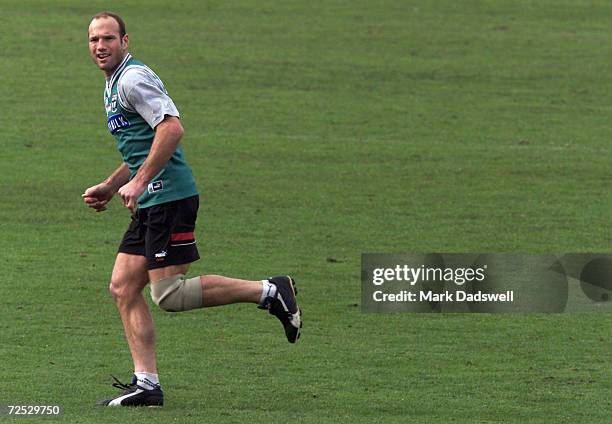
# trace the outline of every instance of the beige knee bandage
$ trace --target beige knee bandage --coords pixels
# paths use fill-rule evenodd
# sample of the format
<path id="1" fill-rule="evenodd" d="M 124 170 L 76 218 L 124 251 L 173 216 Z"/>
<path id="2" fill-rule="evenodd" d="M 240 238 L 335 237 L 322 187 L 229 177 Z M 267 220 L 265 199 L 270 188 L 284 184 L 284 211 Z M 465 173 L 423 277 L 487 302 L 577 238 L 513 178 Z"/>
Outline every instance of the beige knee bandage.
<path id="1" fill-rule="evenodd" d="M 151 283 L 151 296 L 154 302 L 162 309 L 171 312 L 185 311 L 202 307 L 202 290 L 200 281 L 200 277 L 185 279 L 183 274 L 179 274 L 174 276 L 164 278 L 155 282 Z"/>

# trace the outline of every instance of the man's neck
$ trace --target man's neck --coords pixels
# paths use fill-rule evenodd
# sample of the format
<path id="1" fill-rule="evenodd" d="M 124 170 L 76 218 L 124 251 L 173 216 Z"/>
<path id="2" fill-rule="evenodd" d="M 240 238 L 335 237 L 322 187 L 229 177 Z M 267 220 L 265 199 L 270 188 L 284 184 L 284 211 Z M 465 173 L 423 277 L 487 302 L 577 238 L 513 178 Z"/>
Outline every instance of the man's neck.
<path id="1" fill-rule="evenodd" d="M 128 52 L 126 52 L 119 62 L 117 64 L 112 70 L 108 71 L 104 70 L 106 80 L 109 80 L 117 69 L 123 62 L 128 54 Z"/>

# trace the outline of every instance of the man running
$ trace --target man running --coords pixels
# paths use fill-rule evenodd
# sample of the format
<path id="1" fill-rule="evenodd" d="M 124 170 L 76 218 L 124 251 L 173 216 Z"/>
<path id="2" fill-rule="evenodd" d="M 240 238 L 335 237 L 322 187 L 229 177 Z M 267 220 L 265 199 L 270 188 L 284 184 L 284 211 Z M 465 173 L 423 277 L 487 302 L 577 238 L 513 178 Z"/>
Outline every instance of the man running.
<path id="1" fill-rule="evenodd" d="M 172 312 L 244 302 L 255 303 L 280 319 L 289 343 L 295 343 L 301 334 L 301 313 L 296 300 L 295 282 L 288 276 L 280 276 L 258 281 L 243 280 L 216 275 L 204 275 L 186 278 L 190 263 L 199 259 L 194 232 L 199 200 L 192 171 L 186 162 L 180 142 L 183 132 L 178 110 L 156 74 L 128 52 L 128 37 L 123 19 L 112 12 L 101 12 L 93 17 L 88 30 L 90 54 L 94 62 L 105 74 L 104 98 L 109 130 L 116 140 L 124 162 L 103 182 L 86 189 L 82 197 L 88 206 L 99 212 L 104 211 L 108 203 L 116 193 L 133 216 L 118 250 L 110 282 L 110 290 L 120 314 L 134 365 L 134 375 L 130 384 L 115 382 L 114 386 L 123 390 L 119 396 L 98 402 L 108 406 L 163 406 L 163 393 L 157 373 L 154 324 L 141 290 L 150 282 L 152 300 L 162 309 Z"/>

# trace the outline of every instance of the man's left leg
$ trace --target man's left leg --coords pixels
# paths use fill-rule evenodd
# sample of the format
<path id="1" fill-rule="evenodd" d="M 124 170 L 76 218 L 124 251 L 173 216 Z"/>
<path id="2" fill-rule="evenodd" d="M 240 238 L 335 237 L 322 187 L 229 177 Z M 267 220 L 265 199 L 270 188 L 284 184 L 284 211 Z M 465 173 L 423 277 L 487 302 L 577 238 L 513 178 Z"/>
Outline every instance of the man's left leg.
<path id="1" fill-rule="evenodd" d="M 149 260 L 148 268 L 152 299 L 158 306 L 167 311 L 176 312 L 198 308 L 224 305 L 242 302 L 254 303 L 267 310 L 281 321 L 287 338 L 290 343 L 295 343 L 299 337 L 301 325 L 301 312 L 297 304 L 296 296 L 295 281 L 286 275 L 259 281 L 252 281 L 226 277 L 218 275 L 204 275 L 192 278 L 185 278 L 190 263 L 199 259 L 194 232 L 199 202 L 199 196 L 193 196 L 188 198 L 155 206 L 148 209 L 146 241 L 146 255 Z"/>
<path id="2" fill-rule="evenodd" d="M 198 282 L 201 289 L 201 304 L 197 307 L 208 307 L 219 306 L 237 303 L 259 303 L 261 299 L 263 288 L 262 281 L 253 281 L 226 277 L 218 275 L 201 275 Z M 156 269 L 149 270 L 149 278 L 153 285 L 163 279 L 179 275 L 186 275 L 190 264 L 185 264 Z"/>
<path id="3" fill-rule="evenodd" d="M 231 278 L 219 275 L 202 275 L 198 277 L 186 279 L 185 275 L 190 265 L 178 265 L 149 270 L 149 278 L 151 282 L 151 293 L 153 301 L 164 310 L 171 312 L 178 312 L 192 309 L 225 305 L 237 303 L 251 303 L 258 304 L 261 309 L 265 309 L 280 320 L 284 328 L 287 339 L 291 343 L 295 343 L 299 337 L 302 325 L 301 318 L 301 312 L 297 304 L 295 282 L 291 277 L 285 276 L 274 277 L 266 280 L 254 281 Z"/>

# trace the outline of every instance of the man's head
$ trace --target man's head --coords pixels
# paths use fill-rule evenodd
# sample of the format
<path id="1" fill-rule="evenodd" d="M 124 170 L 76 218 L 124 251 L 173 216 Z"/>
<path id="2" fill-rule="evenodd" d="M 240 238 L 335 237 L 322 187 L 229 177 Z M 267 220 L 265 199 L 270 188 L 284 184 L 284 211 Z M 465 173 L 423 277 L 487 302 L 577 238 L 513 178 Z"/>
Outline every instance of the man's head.
<path id="1" fill-rule="evenodd" d="M 90 54 L 95 64 L 108 76 L 112 75 L 117 66 L 121 63 L 128 51 L 128 36 L 126 33 L 124 21 L 120 16 L 110 12 L 101 12 L 94 16 L 89 26 L 88 34 Z"/>

